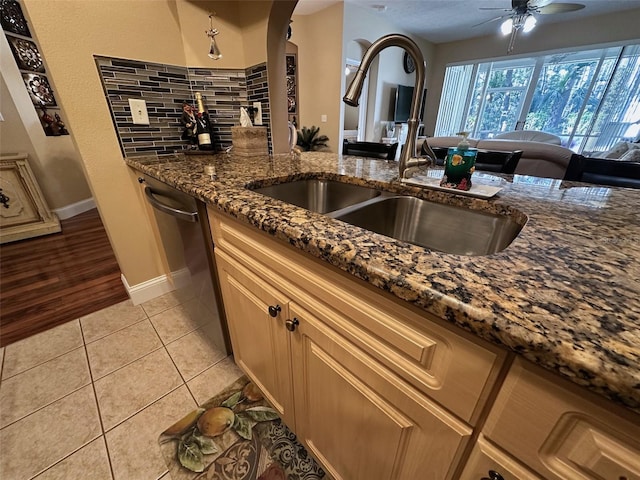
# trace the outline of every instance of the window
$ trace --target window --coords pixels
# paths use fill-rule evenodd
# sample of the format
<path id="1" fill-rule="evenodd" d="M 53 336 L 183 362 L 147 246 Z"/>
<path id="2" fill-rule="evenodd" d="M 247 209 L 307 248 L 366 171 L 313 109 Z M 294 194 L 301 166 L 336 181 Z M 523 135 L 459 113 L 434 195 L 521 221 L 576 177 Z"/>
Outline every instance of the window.
<path id="1" fill-rule="evenodd" d="M 508 60 L 452 66 L 447 66 L 435 135 L 452 135 L 462 130 L 471 132 L 471 138 L 492 138 L 498 133 L 520 129 L 545 131 L 559 136 L 564 144 L 575 151 L 604 151 L 620 140 L 633 141 L 640 133 L 640 45 L 623 46 Z"/>

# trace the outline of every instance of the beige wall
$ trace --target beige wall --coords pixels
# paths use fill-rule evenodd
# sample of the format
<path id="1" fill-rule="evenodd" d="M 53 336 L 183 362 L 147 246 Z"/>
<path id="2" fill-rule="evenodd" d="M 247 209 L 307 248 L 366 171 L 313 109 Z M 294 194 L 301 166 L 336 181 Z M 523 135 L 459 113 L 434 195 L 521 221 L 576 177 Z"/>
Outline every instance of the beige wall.
<path id="1" fill-rule="evenodd" d="M 185 66 L 203 66 L 219 68 L 242 68 L 266 61 L 266 35 L 271 1 L 208 1 L 174 0 L 132 1 L 110 0 L 91 1 L 81 0 L 23 0 L 26 13 L 37 33 L 43 55 L 47 60 L 51 79 L 55 78 L 58 97 L 64 109 L 82 164 L 121 269 L 129 285 L 134 286 L 164 274 L 166 263 L 145 208 L 136 178 L 124 163 L 93 57 L 98 55 Z M 224 57 L 215 62 L 208 58 L 209 41 L 205 33 L 209 28 L 209 12 L 216 11 L 213 26 L 221 31 L 216 39 Z"/>
<path id="2" fill-rule="evenodd" d="M 0 37 L 0 79 L 2 86 L 0 97 L 0 110 L 5 118 L 5 122 L 0 122 L 0 153 L 24 152 L 28 154 L 29 162 L 50 209 L 59 209 L 91 198 L 91 193 L 83 172 L 81 159 L 70 136 L 46 137 L 39 118 L 40 111 L 35 109 L 27 92 L 20 72 L 17 67 L 5 36 Z M 73 131 L 63 110 L 60 116 L 67 122 L 69 130 Z M 49 78 L 55 93 L 57 91 L 56 84 Z"/>
<path id="3" fill-rule="evenodd" d="M 313 14 L 294 16 L 292 42 L 299 46 L 300 125 L 308 126 L 315 125 L 321 127 L 321 134 L 329 135 L 331 151 L 339 151 L 342 139 L 341 127 L 344 108 L 342 97 L 346 89 L 344 69 L 348 52 L 353 50 L 353 41 L 366 47 L 382 36 L 391 33 L 405 33 L 375 13 L 349 3 L 340 2 Z M 382 134 L 381 121 L 392 120 L 393 90 L 397 84 L 414 85 L 414 74 L 406 74 L 402 67 L 403 50 L 399 48 L 389 48 L 382 51 L 369 74 L 370 83 L 366 135 L 366 140 L 379 141 Z M 425 40 L 409 35 L 419 45 L 428 64 L 431 64 L 434 53 L 434 46 Z M 327 123 L 321 123 L 322 114 L 327 114 Z"/>
<path id="4" fill-rule="evenodd" d="M 186 65 L 191 67 L 200 66 L 236 69 L 266 62 L 267 54 L 265 41 L 271 1 L 246 0 L 207 1 L 178 0 L 176 4 L 184 48 Z M 209 14 L 214 10 L 213 27 L 219 30 L 220 34 L 215 37 L 223 56 L 213 64 L 208 55 L 210 43 L 205 31 L 209 29 Z"/>
<path id="5" fill-rule="evenodd" d="M 329 136 L 328 144 L 332 152 L 340 151 L 341 82 L 344 69 L 342 49 L 343 4 L 338 3 L 310 15 L 293 15 L 292 36 L 290 41 L 298 46 L 299 116 L 298 128 L 315 126 L 320 127 L 319 135 Z M 327 116 L 327 122 L 320 121 L 322 114 Z"/>
<path id="6" fill-rule="evenodd" d="M 633 41 L 637 44 L 640 37 L 640 8 L 586 19 L 546 25 L 541 22 L 528 36 L 518 36 L 513 56 L 525 55 L 533 53 L 616 42 Z M 437 44 L 435 61 L 433 65 L 426 110 L 426 130 L 429 135 L 433 134 L 437 114 L 446 64 L 478 59 L 489 59 L 505 57 L 508 39 L 497 33 L 497 34 L 465 41 Z"/>
<path id="7" fill-rule="evenodd" d="M 149 220 L 140 199 L 139 189 L 123 160 L 93 56 L 98 55 L 136 59 L 152 62 L 185 65 L 185 54 L 175 1 L 166 0 L 128 2 L 104 0 L 90 2 L 82 0 L 23 0 L 25 6 L 48 64 L 50 76 L 55 79 L 59 99 L 63 106 L 90 185 L 120 266 L 129 284 L 135 285 L 163 274 L 162 262 Z"/>
<path id="8" fill-rule="evenodd" d="M 370 76 L 369 104 L 367 120 L 366 140 L 379 142 L 383 135 L 381 122 L 393 120 L 394 96 L 394 90 L 398 84 L 413 86 L 415 82 L 415 74 L 405 74 L 402 64 L 404 50 L 400 48 L 390 47 L 380 53 L 377 67 L 373 64 Z M 434 53 L 434 45 L 427 41 L 403 31 L 387 21 L 383 16 L 377 15 L 370 9 L 365 9 L 346 2 L 345 7 L 343 45 L 347 48 L 350 42 L 356 41 L 361 44 L 369 45 L 382 36 L 392 33 L 400 33 L 408 36 L 416 42 L 423 54 L 427 63 L 426 87 L 429 83 Z M 429 103 L 429 92 L 427 100 Z"/>

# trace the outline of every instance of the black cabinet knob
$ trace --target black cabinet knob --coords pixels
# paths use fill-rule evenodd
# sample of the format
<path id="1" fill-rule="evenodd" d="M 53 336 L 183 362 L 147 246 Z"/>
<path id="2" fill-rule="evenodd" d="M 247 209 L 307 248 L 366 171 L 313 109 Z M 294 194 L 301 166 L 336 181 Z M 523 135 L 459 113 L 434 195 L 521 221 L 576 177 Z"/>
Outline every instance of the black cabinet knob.
<path id="1" fill-rule="evenodd" d="M 503 476 L 499 473 L 495 471 L 491 470 L 490 469 L 488 473 L 489 477 L 488 478 L 483 476 L 481 480 L 504 480 Z"/>
<path id="2" fill-rule="evenodd" d="M 145 179 L 142 177 L 138 177 L 138 182 L 141 184 L 145 182 Z"/>
<path id="3" fill-rule="evenodd" d="M 294 317 L 295 318 L 286 320 L 285 325 L 288 331 L 293 332 L 299 324 L 300 323 L 298 319 Z"/>
<path id="4" fill-rule="evenodd" d="M 282 310 L 279 304 L 275 306 L 269 306 L 268 308 L 268 312 L 270 316 L 275 318 L 279 313 Z"/>

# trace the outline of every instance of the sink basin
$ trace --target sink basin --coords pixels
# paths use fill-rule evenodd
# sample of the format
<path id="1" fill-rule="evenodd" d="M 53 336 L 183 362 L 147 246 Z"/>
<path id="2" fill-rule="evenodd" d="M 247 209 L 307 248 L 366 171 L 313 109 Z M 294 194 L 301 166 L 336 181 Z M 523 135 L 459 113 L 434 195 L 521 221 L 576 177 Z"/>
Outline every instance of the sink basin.
<path id="1" fill-rule="evenodd" d="M 256 189 L 254 191 L 295 205 L 317 213 L 326 213 L 342 209 L 371 199 L 381 195 L 380 191 L 372 188 L 339 182 L 331 180 L 315 179 L 309 179 L 283 183 Z"/>
<path id="2" fill-rule="evenodd" d="M 432 202 L 409 196 L 393 196 L 371 202 L 334 218 L 359 227 L 403 241 L 447 253 L 465 255 L 486 255 L 502 251 L 516 238 L 523 227 L 507 216 Z"/>

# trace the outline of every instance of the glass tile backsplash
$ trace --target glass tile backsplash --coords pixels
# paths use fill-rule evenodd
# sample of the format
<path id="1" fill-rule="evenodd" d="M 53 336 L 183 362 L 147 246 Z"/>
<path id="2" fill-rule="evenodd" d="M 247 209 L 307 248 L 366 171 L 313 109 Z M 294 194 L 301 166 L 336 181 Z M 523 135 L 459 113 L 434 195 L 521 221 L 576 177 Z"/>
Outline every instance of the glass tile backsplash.
<path id="1" fill-rule="evenodd" d="M 180 122 L 183 102 L 195 103 L 193 93 L 197 91 L 202 93 L 211 119 L 216 149 L 220 150 L 232 145 L 231 127 L 239 124 L 240 108 L 259 100 L 262 104 L 263 124 L 267 125 L 269 144 L 271 148 L 271 138 L 269 124 L 270 117 L 265 63 L 243 69 L 210 69 L 185 67 L 95 56 L 96 62 L 121 148 L 124 156 L 129 157 L 153 154 L 160 155 L 172 154 L 189 146 L 189 142 L 181 139 L 183 128 Z M 149 118 L 149 125 L 133 125 L 129 104 L 129 98 L 145 100 Z"/>

